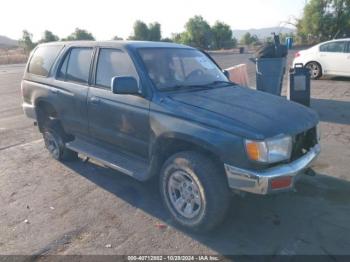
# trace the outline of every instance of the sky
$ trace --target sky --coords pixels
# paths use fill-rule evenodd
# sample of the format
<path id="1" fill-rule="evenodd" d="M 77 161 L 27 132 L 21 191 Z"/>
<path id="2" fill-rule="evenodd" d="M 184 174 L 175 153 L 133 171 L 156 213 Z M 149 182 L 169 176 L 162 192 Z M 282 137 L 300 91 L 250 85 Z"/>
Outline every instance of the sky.
<path id="1" fill-rule="evenodd" d="M 291 17 L 300 17 L 306 0 L 214 0 L 210 1 L 206 0 L 113 0 L 84 1 L 78 0 L 12 0 L 1 3 L 0 28 L 0 35 L 4 35 L 14 39 L 20 39 L 23 28 L 33 34 L 34 40 L 40 39 L 44 30 L 49 30 L 60 37 L 65 37 L 74 31 L 76 27 L 88 30 L 94 35 L 97 40 L 109 40 L 116 35 L 126 38 L 132 34 L 133 23 L 137 20 L 142 20 L 148 24 L 156 21 L 160 23 L 163 37 L 169 37 L 173 33 L 184 31 L 184 26 L 187 20 L 195 15 L 201 15 L 212 25 L 217 19 L 230 25 L 232 29 L 245 29 L 271 27 L 279 26 L 282 22 L 287 20 Z"/>

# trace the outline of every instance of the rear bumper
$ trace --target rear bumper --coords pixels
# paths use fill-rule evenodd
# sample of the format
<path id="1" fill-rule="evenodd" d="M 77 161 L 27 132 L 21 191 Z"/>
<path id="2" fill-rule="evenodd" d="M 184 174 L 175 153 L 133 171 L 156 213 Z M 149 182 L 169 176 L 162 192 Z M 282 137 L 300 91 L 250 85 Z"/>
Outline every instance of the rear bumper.
<path id="1" fill-rule="evenodd" d="M 23 110 L 25 115 L 29 118 L 36 120 L 36 111 L 34 106 L 30 104 L 24 102 L 22 105 Z"/>
<path id="2" fill-rule="evenodd" d="M 266 194 L 283 191 L 287 191 L 292 189 L 297 179 L 297 175 L 308 167 L 316 158 L 320 152 L 320 145 L 318 144 L 312 148 L 304 155 L 298 159 L 290 163 L 281 165 L 264 170 L 260 171 L 256 171 L 245 169 L 237 168 L 237 167 L 225 164 L 225 169 L 228 180 L 229 188 L 253 193 L 260 194 Z M 277 188 L 272 188 L 272 181 L 286 183 L 282 181 L 288 181 L 288 180 L 292 181 L 285 186 Z"/>
<path id="3" fill-rule="evenodd" d="M 292 62 L 292 63 L 291 67 L 294 68 L 295 66 L 295 64 L 303 64 L 304 67 L 305 65 L 305 61 L 302 59 L 298 57 L 296 57 Z"/>

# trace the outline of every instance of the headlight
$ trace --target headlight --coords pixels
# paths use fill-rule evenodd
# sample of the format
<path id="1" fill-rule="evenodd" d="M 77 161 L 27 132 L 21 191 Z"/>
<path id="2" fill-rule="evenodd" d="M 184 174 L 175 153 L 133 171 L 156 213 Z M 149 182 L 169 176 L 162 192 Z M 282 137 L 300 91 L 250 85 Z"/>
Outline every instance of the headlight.
<path id="1" fill-rule="evenodd" d="M 274 163 L 285 160 L 289 159 L 291 154 L 292 146 L 292 138 L 289 136 L 280 136 L 269 139 L 263 141 L 245 140 L 246 151 L 248 156 L 251 160 L 268 163 Z"/>

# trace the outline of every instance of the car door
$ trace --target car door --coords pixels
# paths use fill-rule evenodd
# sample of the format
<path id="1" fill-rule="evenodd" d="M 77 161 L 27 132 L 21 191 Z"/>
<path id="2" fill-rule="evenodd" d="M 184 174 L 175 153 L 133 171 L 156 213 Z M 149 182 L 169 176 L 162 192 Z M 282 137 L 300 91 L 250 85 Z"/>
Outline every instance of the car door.
<path id="1" fill-rule="evenodd" d="M 346 52 L 345 54 L 346 46 L 346 42 L 344 41 L 336 41 L 332 42 L 326 43 L 320 46 L 320 62 L 323 68 L 323 72 L 326 74 L 337 75 L 342 75 L 347 71 L 346 66 L 348 66 L 347 57 Z"/>
<path id="2" fill-rule="evenodd" d="M 95 60 L 95 70 L 94 85 L 90 89 L 88 96 L 88 108 L 89 128 L 90 136 L 103 143 L 107 143 L 119 149 L 147 157 L 148 153 L 149 132 L 149 111 L 150 101 L 143 97 L 140 90 L 140 95 L 125 95 L 113 94 L 111 90 L 111 79 L 115 76 L 131 76 L 135 77 L 140 85 L 140 80 L 133 63 L 128 53 L 120 49 L 108 48 L 100 48 L 98 51 L 98 56 Z"/>
<path id="3" fill-rule="evenodd" d="M 344 69 L 345 69 L 344 74 L 346 76 L 350 76 L 350 41 L 347 41 L 347 46 L 345 54 L 345 64 L 346 62 Z"/>
<path id="4" fill-rule="evenodd" d="M 73 47 L 66 52 L 58 68 L 55 79 L 52 84 L 56 89 L 55 91 L 56 99 L 59 103 L 59 118 L 60 118 L 64 128 L 68 133 L 76 135 L 88 135 L 87 102 L 86 104 L 89 86 L 88 85 L 93 54 L 94 49 L 91 47 Z"/>

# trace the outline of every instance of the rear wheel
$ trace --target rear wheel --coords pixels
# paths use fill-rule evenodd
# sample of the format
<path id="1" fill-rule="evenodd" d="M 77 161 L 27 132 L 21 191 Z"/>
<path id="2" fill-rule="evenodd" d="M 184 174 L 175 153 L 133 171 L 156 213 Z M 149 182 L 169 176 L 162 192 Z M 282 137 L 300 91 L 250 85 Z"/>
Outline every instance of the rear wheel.
<path id="1" fill-rule="evenodd" d="M 68 136 L 65 133 L 59 121 L 57 120 L 48 120 L 43 127 L 43 136 L 46 147 L 52 157 L 57 160 L 62 161 L 72 161 L 78 159 L 78 153 L 66 148 L 65 144 L 68 140 Z"/>
<path id="2" fill-rule="evenodd" d="M 308 62 L 310 63 L 306 64 L 306 69 L 307 67 L 310 71 L 310 75 L 311 79 L 319 79 L 322 75 L 322 69 L 320 64 L 316 62 Z"/>
<path id="3" fill-rule="evenodd" d="M 218 225 L 224 218 L 228 209 L 230 200 L 230 196 L 226 178 L 220 168 L 208 158 L 198 153 L 190 151 L 186 151 L 175 154 L 167 160 L 162 169 L 160 179 L 160 189 L 163 200 L 170 213 L 177 223 L 193 231 L 207 231 Z"/>

